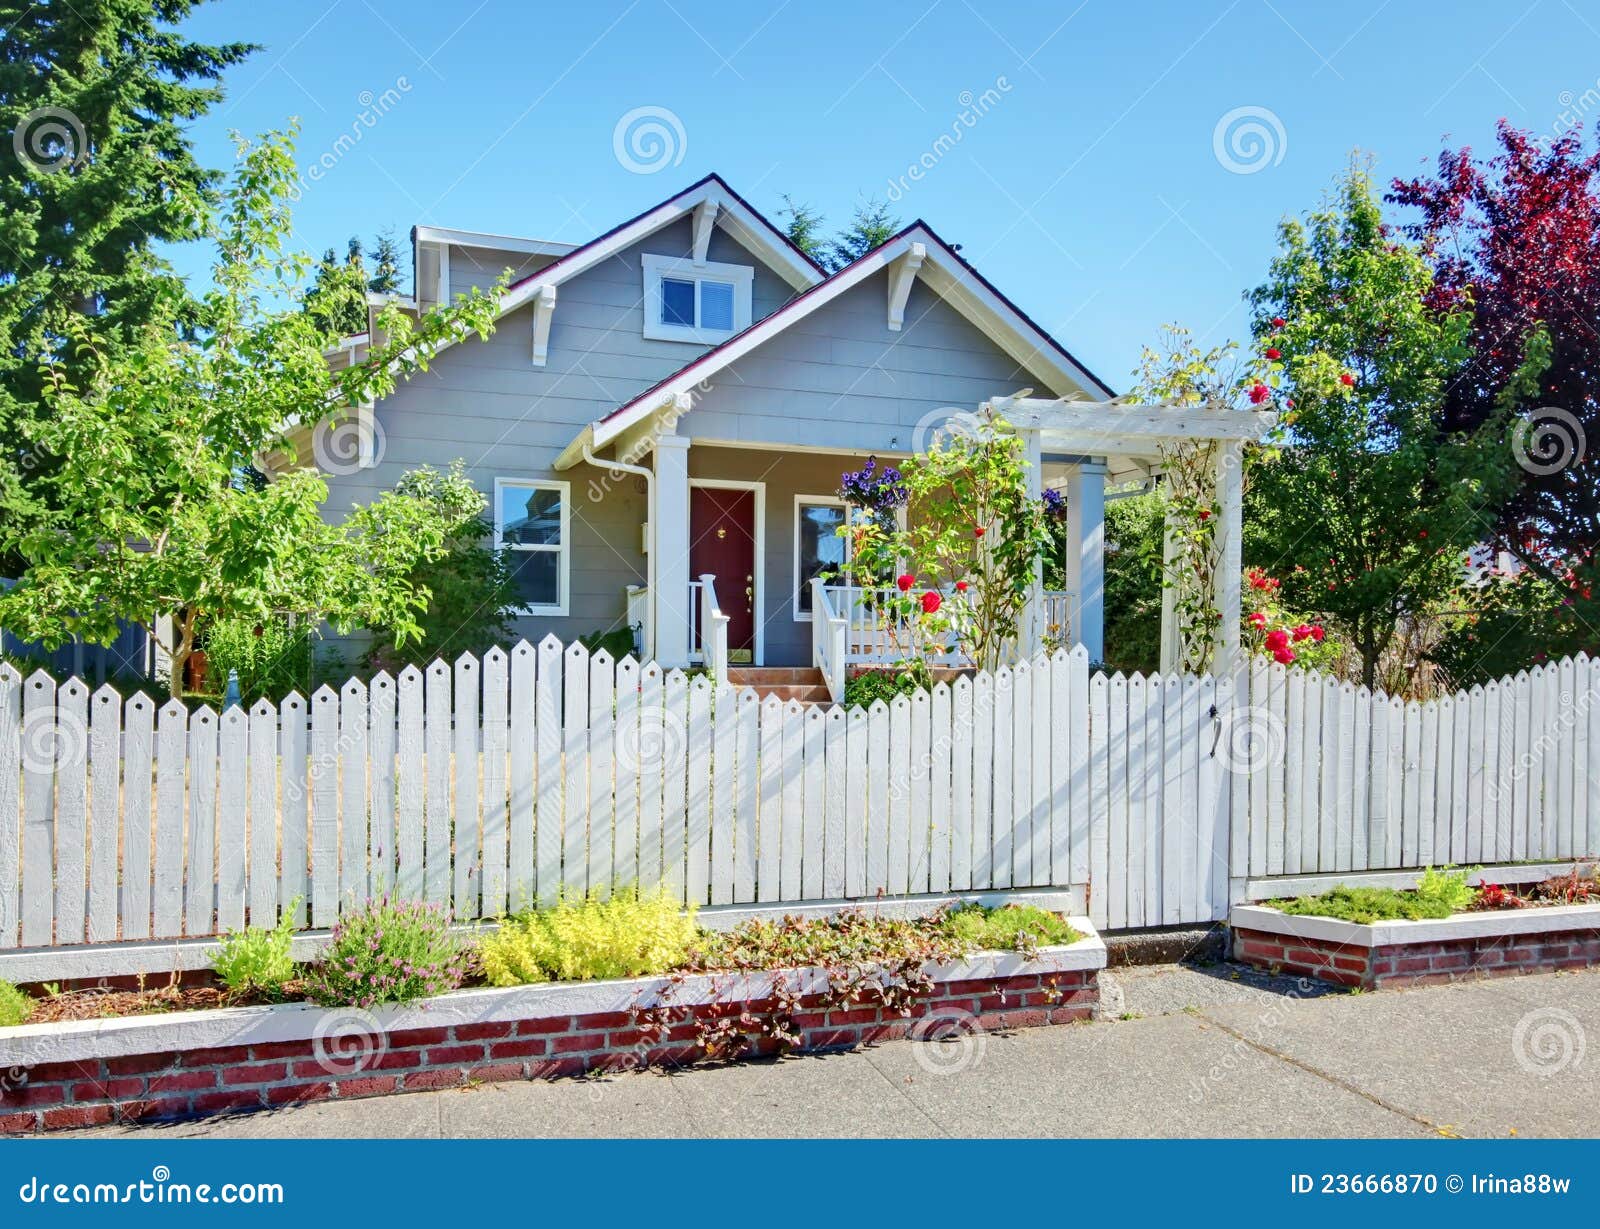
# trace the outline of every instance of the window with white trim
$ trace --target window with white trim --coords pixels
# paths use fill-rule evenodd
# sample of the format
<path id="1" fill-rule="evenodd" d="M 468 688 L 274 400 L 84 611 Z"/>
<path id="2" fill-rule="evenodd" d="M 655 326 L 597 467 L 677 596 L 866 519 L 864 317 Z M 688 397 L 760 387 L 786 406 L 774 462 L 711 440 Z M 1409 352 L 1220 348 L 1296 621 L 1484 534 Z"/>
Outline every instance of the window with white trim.
<path id="1" fill-rule="evenodd" d="M 494 517 L 496 546 L 506 554 L 523 614 L 567 615 L 570 571 L 570 483 L 536 480 L 497 479 L 495 484 Z"/>
<path id="2" fill-rule="evenodd" d="M 845 503 L 833 496 L 796 496 L 794 539 L 795 576 L 794 615 L 796 620 L 810 620 L 812 616 L 812 580 L 822 572 L 832 573 L 837 578 L 847 564 L 850 552 L 848 539 L 839 535 L 837 530 L 845 524 L 848 513 Z"/>
<path id="3" fill-rule="evenodd" d="M 750 326 L 754 267 L 708 262 L 698 265 L 690 260 L 647 254 L 642 259 L 644 282 L 644 337 L 652 339 L 715 344 Z"/>

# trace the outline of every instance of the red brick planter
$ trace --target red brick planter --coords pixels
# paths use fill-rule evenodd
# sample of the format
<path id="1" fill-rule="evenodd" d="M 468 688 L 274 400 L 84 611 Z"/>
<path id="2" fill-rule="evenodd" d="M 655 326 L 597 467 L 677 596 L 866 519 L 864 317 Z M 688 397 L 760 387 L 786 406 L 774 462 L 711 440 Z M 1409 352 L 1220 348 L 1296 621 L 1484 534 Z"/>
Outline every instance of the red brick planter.
<path id="1" fill-rule="evenodd" d="M 1284 914 L 1267 906 L 1236 906 L 1230 915 L 1234 958 L 1254 966 L 1365 989 L 1430 984 L 1488 976 L 1499 976 L 1600 965 L 1600 906 L 1578 905 L 1466 914 L 1438 920 L 1380 922 L 1367 925 L 1320 917 Z"/>
<path id="2" fill-rule="evenodd" d="M 805 1051 L 847 1048 L 903 1036 L 940 1036 L 950 1030 L 1018 1028 L 1086 1020 L 1098 1002 L 1098 976 L 1106 951 L 1084 918 L 1072 921 L 1088 938 L 1067 947 L 1042 949 L 1032 960 L 1015 954 L 981 953 L 967 961 L 930 968 L 934 988 L 915 1002 L 909 1017 L 879 1006 L 831 1009 L 817 969 L 762 975 L 699 975 L 676 982 L 661 978 L 463 991 L 418 1005 L 369 1013 L 291 1005 L 0 1029 L 0 1134 L 200 1116 L 321 1100 L 457 1087 L 480 1082 L 550 1078 L 700 1060 L 701 1022 L 774 1008 L 775 977 L 783 977 L 790 994 L 784 1007 Z M 772 1042 L 756 1042 L 745 1054 L 775 1053 Z"/>

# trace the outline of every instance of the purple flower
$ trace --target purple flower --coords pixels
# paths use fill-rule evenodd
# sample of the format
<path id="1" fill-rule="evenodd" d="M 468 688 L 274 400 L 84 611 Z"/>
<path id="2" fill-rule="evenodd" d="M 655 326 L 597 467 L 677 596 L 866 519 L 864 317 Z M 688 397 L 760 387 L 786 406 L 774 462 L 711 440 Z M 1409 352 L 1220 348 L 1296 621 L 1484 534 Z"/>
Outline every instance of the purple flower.
<path id="1" fill-rule="evenodd" d="M 876 513 L 887 512 L 906 503 L 910 496 L 899 470 L 889 465 L 879 470 L 876 456 L 870 456 L 861 470 L 848 472 L 842 475 L 838 495 L 848 503 Z"/>

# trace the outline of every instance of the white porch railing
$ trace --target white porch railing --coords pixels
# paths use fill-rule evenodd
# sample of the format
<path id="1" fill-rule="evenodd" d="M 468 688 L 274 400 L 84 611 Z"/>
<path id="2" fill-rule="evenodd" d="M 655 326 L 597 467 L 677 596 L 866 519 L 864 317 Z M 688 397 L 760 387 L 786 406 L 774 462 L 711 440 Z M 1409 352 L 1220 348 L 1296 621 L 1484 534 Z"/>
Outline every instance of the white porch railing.
<path id="1" fill-rule="evenodd" d="M 692 643 L 695 655 L 715 677 L 720 680 L 726 677 L 729 657 L 728 640 L 729 617 L 721 612 L 715 588 L 715 577 L 711 574 L 702 574 L 698 581 L 690 583 L 693 626 Z"/>
<path id="2" fill-rule="evenodd" d="M 1071 611 L 1076 594 L 1065 590 L 1047 590 L 1042 593 L 1043 615 L 1043 625 L 1041 632 L 1044 648 L 1070 647 L 1074 644 Z"/>
<path id="3" fill-rule="evenodd" d="M 626 589 L 626 619 L 629 627 L 635 629 L 636 652 L 641 661 L 654 656 L 650 602 L 650 591 L 648 586 L 628 585 Z"/>
<path id="4" fill-rule="evenodd" d="M 847 620 L 838 614 L 829 595 L 826 583 L 820 579 L 813 579 L 811 583 L 813 596 L 812 607 L 813 665 L 822 673 L 833 701 L 843 700 L 848 656 L 849 626 Z"/>

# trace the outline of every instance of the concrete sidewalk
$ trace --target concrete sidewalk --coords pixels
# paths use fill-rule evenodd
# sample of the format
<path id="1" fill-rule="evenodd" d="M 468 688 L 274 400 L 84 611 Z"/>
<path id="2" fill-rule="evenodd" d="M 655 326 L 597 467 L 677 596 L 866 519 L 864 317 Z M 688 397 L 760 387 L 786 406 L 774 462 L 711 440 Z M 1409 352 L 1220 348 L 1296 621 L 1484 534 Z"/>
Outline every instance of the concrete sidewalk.
<path id="1" fill-rule="evenodd" d="M 948 1136 L 1589 1136 L 1600 1135 L 1600 1101 L 1589 1094 L 1600 1057 L 1600 970 L 1350 996 L 1310 982 L 1262 978 L 1230 965 L 1124 969 L 1107 978 L 1111 1007 L 1104 1021 L 931 1044 L 898 1041 L 862 1052 L 721 1067 L 546 1083 L 517 1083 L 326 1104 L 164 1127 L 113 1129 L 92 1134 L 225 1137 Z M 1595 1055 L 1584 1054 L 1590 1034 L 1598 1041 Z"/>

